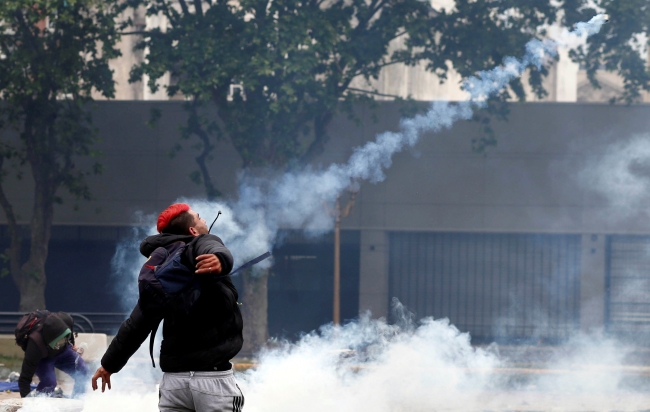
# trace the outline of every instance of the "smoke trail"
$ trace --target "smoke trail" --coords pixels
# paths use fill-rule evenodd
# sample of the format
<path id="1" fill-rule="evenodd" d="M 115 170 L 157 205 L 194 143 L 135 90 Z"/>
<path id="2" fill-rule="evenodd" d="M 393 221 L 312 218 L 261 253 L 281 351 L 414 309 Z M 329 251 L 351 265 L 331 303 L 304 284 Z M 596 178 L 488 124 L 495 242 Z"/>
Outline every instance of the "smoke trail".
<path id="1" fill-rule="evenodd" d="M 144 264 L 145 260 L 143 256 L 139 253 L 139 245 L 143 238 L 154 233 L 155 228 L 156 216 L 137 213 L 135 216 L 137 225 L 133 227 L 129 237 L 119 242 L 116 248 L 116 251 L 111 261 L 111 268 L 112 284 L 115 292 L 119 299 L 122 311 L 129 311 L 134 307 L 138 297 L 138 289 L 135 287 L 140 267 Z"/>
<path id="2" fill-rule="evenodd" d="M 650 200 L 650 135 L 636 135 L 628 140 L 614 143 L 606 147 L 603 155 L 596 158 L 591 158 L 578 175 L 579 183 L 590 190 L 600 195 L 604 198 L 607 208 L 603 213 L 610 219 L 622 219 L 635 216 L 640 214 L 647 215 L 647 205 Z"/>
<path id="3" fill-rule="evenodd" d="M 333 204 L 338 196 L 347 189 L 357 190 L 360 181 L 380 182 L 385 179 L 384 171 L 390 167 L 395 154 L 416 144 L 423 133 L 436 132 L 450 128 L 456 121 L 471 119 L 474 109 L 485 107 L 487 99 L 507 86 L 511 80 L 519 76 L 531 65 L 540 68 L 549 59 L 553 58 L 561 45 L 597 33 L 606 21 L 605 15 L 597 15 L 588 22 L 577 23 L 575 30 L 563 32 L 557 40 L 531 40 L 526 46 L 526 53 L 521 60 L 511 57 L 504 59 L 504 64 L 491 70 L 481 72 L 465 81 L 464 88 L 471 96 L 469 101 L 453 104 L 441 101 L 432 102 L 427 113 L 400 121 L 400 132 L 386 132 L 379 134 L 375 140 L 355 149 L 348 161 L 342 164 L 333 164 L 322 170 L 312 168 L 286 173 L 276 179 L 266 179 L 244 175 L 240 180 L 239 200 L 229 203 L 219 202 L 215 203 L 186 199 L 203 216 L 215 216 L 218 209 L 225 213 L 215 229 L 234 253 L 239 262 L 254 257 L 271 249 L 279 228 L 300 228 L 310 231 L 325 231 L 332 228 L 333 223 L 324 206 Z M 271 265 L 267 260 L 263 265 Z"/>

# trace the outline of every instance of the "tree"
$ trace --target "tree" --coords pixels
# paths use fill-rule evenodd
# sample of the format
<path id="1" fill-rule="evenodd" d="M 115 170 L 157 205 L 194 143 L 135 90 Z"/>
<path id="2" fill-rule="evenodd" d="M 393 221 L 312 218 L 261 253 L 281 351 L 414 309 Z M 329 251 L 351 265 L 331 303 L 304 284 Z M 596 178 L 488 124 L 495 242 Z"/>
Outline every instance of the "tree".
<path id="1" fill-rule="evenodd" d="M 191 175 L 194 181 L 204 185 L 208 199 L 219 196 L 218 185 L 208 166 L 216 139 L 229 138 L 240 154 L 245 168 L 268 166 L 280 168 L 304 164 L 322 151 L 327 139 L 327 127 L 335 114 L 342 112 L 352 115 L 354 103 L 371 100 L 377 91 L 370 83 L 384 67 L 400 63 L 412 65 L 422 61 L 444 81 L 452 68 L 464 78 L 500 64 L 505 56 L 520 55 L 527 41 L 547 35 L 541 27 L 557 23 L 569 24 L 596 14 L 586 0 L 558 2 L 547 0 L 456 0 L 454 10 L 436 9 L 427 2 L 416 0 L 242 0 L 235 2 L 223 0 L 144 0 L 149 15 L 165 15 L 168 26 L 147 31 L 139 47 L 149 51 L 146 62 L 132 70 L 133 82 L 149 75 L 149 86 L 156 91 L 156 80 L 167 73 L 171 74 L 172 82 L 167 91 L 170 96 L 185 95 L 188 120 L 182 135 L 185 139 L 198 138 L 197 170 Z M 491 113 L 505 115 L 507 101 L 526 99 L 523 81 L 515 78 L 508 88 L 492 100 L 486 114 L 477 115 L 487 134 L 476 142 L 478 149 L 495 144 L 487 119 Z M 261 304 L 256 316 L 265 318 L 265 277 L 245 281 L 245 288 L 260 291 L 256 296 Z M 529 84 L 534 93 L 541 97 L 546 94 L 542 81 L 548 71 L 548 67 L 530 69 Z M 367 81 L 363 88 L 354 86 L 359 79 Z M 256 318 L 252 324 L 267 325 Z M 255 336 L 266 336 L 263 330 Z"/>
<path id="2" fill-rule="evenodd" d="M 650 47 L 648 36 L 650 29 L 650 5 L 644 0 L 601 0 L 596 4 L 611 16 L 609 23 L 604 26 L 599 33 L 589 38 L 586 45 L 572 52 L 572 58 L 583 65 L 586 69 L 588 77 L 594 87 L 600 88 L 597 76 L 597 71 L 602 68 L 612 72 L 616 72 L 624 79 L 624 92 L 621 96 L 612 99 L 612 103 L 622 101 L 628 104 L 642 100 L 641 91 L 650 92 L 650 72 L 648 68 L 648 62 L 642 57 L 644 52 Z M 572 23 L 584 19 L 584 16 L 594 12 L 592 8 L 569 16 L 568 22 Z"/>
<path id="3" fill-rule="evenodd" d="M 94 90 L 109 98 L 114 94 L 114 84 L 108 60 L 120 54 L 114 46 L 119 39 L 119 30 L 116 19 L 125 6 L 114 0 L 8 0 L 0 3 L 0 93 L 3 101 L 0 110 L 2 128 L 15 131 L 14 137 L 4 132 L 0 145 L 0 202 L 7 219 L 11 242 L 5 253 L 11 275 L 20 293 L 20 312 L 46 308 L 44 293 L 46 284 L 45 264 L 47 257 L 55 203 L 61 203 L 60 189 L 65 189 L 77 197 L 87 199 L 91 195 L 83 178 L 90 173 L 99 173 L 101 167 L 97 163 L 87 168 L 78 167 L 80 157 L 97 155 L 92 148 L 96 135 L 88 108 Z M 20 178 L 23 164 L 28 167 L 34 182 L 34 200 L 30 223 L 29 251 L 27 260 L 23 262 L 22 242 L 18 220 L 11 201 L 5 192 L 2 183 L 9 175 L 17 171 Z"/>

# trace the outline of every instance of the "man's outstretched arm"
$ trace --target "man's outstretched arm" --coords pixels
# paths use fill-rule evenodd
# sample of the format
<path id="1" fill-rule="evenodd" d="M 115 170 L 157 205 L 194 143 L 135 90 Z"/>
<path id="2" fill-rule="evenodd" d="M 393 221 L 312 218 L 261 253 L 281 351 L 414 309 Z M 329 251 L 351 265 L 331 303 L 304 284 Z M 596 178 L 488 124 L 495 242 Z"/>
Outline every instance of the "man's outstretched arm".
<path id="1" fill-rule="evenodd" d="M 102 378 L 102 392 L 107 384 L 111 390 L 110 379 L 110 375 L 119 372 L 125 365 L 129 359 L 139 348 L 149 335 L 153 328 L 162 320 L 162 316 L 157 316 L 149 314 L 145 316 L 140 308 L 139 302 L 135 307 L 128 319 L 123 322 L 117 334 L 109 346 L 101 361 L 101 366 L 96 372 L 92 379 L 92 386 L 95 391 L 97 388 L 97 379 Z"/>

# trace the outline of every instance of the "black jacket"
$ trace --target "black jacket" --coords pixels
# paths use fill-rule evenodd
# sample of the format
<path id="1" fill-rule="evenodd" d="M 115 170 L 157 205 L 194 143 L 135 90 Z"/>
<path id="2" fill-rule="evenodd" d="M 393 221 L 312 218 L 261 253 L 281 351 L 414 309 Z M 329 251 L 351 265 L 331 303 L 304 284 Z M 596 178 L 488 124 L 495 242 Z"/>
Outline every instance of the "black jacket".
<path id="1" fill-rule="evenodd" d="M 26 397 L 31 391 L 30 385 L 39 363 L 42 359 L 54 357 L 64 352 L 66 348 L 63 347 L 58 350 L 53 349 L 43 340 L 43 334 L 48 335 L 58 335 L 64 330 L 57 329 L 49 331 L 47 329 L 52 327 L 57 328 L 57 326 L 51 326 L 49 322 L 45 322 L 31 333 L 26 347 L 20 375 L 18 382 L 21 397 Z M 74 322 L 69 319 L 60 318 L 67 328 L 73 331 L 74 327 Z M 70 343 L 74 345 L 74 333 L 70 337 Z M 47 317 L 59 317 L 54 313 L 50 313 Z"/>
<path id="2" fill-rule="evenodd" d="M 224 370 L 230 369 L 230 361 L 240 350 L 243 343 L 241 314 L 237 303 L 238 293 L 229 276 L 223 277 L 216 280 L 211 275 L 200 275 L 201 294 L 188 315 L 176 315 L 164 317 L 163 330 L 163 338 L 160 355 L 160 368 L 165 372 L 205 371 Z M 163 318 L 163 314 L 148 311 L 144 314 L 139 301 L 130 316 L 121 326 L 102 359 L 101 364 L 108 372 L 115 373 L 121 370 L 129 359 L 138 349 L 152 330 Z M 232 255 L 216 235 L 202 235 L 197 237 L 163 234 L 148 237 L 141 243 L 140 252 L 147 257 L 158 247 L 181 241 L 188 244 L 183 261 L 189 268 L 194 268 L 196 263 L 195 258 L 202 254 L 215 254 L 221 262 L 222 270 L 220 276 L 227 275 L 232 270 L 233 262 Z"/>

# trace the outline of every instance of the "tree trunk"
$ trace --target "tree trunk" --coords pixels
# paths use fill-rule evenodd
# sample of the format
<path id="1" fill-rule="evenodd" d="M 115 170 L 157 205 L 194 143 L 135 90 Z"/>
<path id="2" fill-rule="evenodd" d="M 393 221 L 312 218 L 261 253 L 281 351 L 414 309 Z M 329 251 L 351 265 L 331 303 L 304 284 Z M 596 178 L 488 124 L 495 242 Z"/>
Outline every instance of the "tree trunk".
<path id="1" fill-rule="evenodd" d="M 46 309 L 44 292 L 45 292 L 46 281 L 45 277 L 44 270 L 39 271 L 35 265 L 24 264 L 19 287 L 20 296 L 19 311 L 22 312 L 29 312 L 40 309 Z"/>
<path id="2" fill-rule="evenodd" d="M 243 274 L 243 288 L 241 300 L 242 304 L 242 312 L 244 325 L 243 329 L 244 343 L 241 353 L 245 356 L 251 356 L 261 349 L 266 343 L 269 337 L 268 326 L 268 271 L 264 271 L 261 275 L 257 276 L 252 274 L 251 270 L 246 270 Z"/>
<path id="3" fill-rule="evenodd" d="M 1 180 L 0 183 L 0 204 L 5 213 L 8 225 L 8 229 L 10 237 L 10 246 L 5 251 L 5 256 L 7 256 L 9 263 L 9 271 L 16 286 L 19 290 L 22 290 L 21 260 L 22 252 L 22 240 L 19 233 L 19 229 L 13 207 L 6 196 Z M 5 156 L 0 156 L 0 173 L 4 172 L 2 169 L 4 165 Z"/>
<path id="4" fill-rule="evenodd" d="M 53 218 L 53 199 L 54 191 L 52 182 L 44 176 L 46 171 L 37 171 L 32 164 L 32 170 L 37 173 L 42 172 L 41 176 L 35 178 L 35 191 L 34 208 L 31 223 L 30 253 L 28 261 L 22 266 L 19 290 L 21 295 L 19 309 L 26 312 L 46 308 L 45 298 L 44 294 L 46 285 L 45 263 L 48 257 L 49 243 Z"/>
<path id="5" fill-rule="evenodd" d="M 201 125 L 201 115 L 199 112 L 201 105 L 199 98 L 195 96 L 191 103 L 186 103 L 185 109 L 188 113 L 188 131 L 196 135 L 201 140 L 201 153 L 195 159 L 199 168 L 199 171 L 202 177 L 202 182 L 204 186 L 208 200 L 213 201 L 223 195 L 216 187 L 207 165 L 207 162 L 210 157 L 214 147 L 211 141 L 209 132 Z"/>
<path id="6" fill-rule="evenodd" d="M 32 124 L 27 124 L 23 135 L 26 142 L 27 157 L 29 162 L 34 180 L 34 197 L 33 212 L 30 224 L 30 246 L 29 259 L 21 266 L 20 277 L 16 283 L 21 295 L 20 299 L 19 310 L 26 312 L 41 309 L 46 309 L 45 294 L 46 280 L 45 265 L 48 255 L 48 249 L 53 219 L 53 210 L 54 198 L 58 185 L 55 168 L 56 162 L 53 157 L 53 152 L 43 145 L 43 141 L 47 142 L 52 140 L 52 126 L 56 119 L 56 112 L 52 112 L 43 126 L 32 129 Z M 36 138 L 41 135 L 41 139 Z"/>

